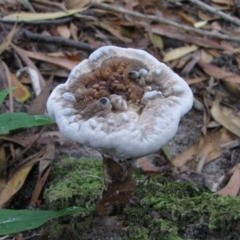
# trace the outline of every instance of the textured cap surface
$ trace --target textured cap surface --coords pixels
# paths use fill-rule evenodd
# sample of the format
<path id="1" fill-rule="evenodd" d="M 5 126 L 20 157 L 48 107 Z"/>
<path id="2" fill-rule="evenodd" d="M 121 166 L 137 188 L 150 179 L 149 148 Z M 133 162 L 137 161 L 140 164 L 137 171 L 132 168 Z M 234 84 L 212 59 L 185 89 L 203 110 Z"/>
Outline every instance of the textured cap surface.
<path id="1" fill-rule="evenodd" d="M 98 49 L 90 55 L 89 59 L 83 61 L 72 70 L 65 84 L 61 84 L 54 89 L 49 98 L 47 104 L 47 109 L 50 115 L 57 123 L 62 134 L 72 140 L 93 148 L 105 155 L 110 156 L 117 162 L 124 163 L 152 153 L 158 150 L 175 135 L 181 117 L 191 109 L 193 102 L 193 96 L 191 90 L 186 82 L 168 67 L 146 52 L 142 50 L 138 50 L 129 48 L 122 48 L 111 46 L 107 46 Z"/>

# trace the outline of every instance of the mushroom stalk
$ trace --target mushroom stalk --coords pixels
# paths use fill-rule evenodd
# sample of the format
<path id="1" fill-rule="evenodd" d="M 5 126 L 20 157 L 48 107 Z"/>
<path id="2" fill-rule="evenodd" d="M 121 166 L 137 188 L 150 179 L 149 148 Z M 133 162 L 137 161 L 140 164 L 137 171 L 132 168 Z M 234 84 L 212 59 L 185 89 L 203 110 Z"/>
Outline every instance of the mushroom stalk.
<path id="1" fill-rule="evenodd" d="M 134 189 L 135 184 L 133 180 L 132 175 L 133 166 L 130 165 L 128 169 L 119 165 L 116 161 L 109 157 L 103 157 L 103 165 L 104 179 L 104 183 L 102 195 L 96 206 L 96 215 L 109 215 L 112 211 L 116 203 L 125 204 L 129 203 L 129 200 Z"/>

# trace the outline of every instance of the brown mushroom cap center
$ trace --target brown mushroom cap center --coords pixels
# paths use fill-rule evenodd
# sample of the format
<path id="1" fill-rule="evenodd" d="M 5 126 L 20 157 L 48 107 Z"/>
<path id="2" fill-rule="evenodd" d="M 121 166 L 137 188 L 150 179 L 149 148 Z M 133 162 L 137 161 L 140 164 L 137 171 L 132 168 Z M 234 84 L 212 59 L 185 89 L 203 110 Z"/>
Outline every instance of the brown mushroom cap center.
<path id="1" fill-rule="evenodd" d="M 87 108 L 91 105 L 97 102 L 97 100 L 104 97 L 109 98 L 113 94 L 122 96 L 122 98 L 128 102 L 130 99 L 132 103 L 141 105 L 140 101 L 143 96 L 145 84 L 141 84 L 139 70 L 144 69 L 148 71 L 147 67 L 143 63 L 139 61 L 122 57 L 114 57 L 116 58 L 111 58 L 103 62 L 103 64 L 99 68 L 92 72 L 83 75 L 76 79 L 71 82 L 68 91 L 75 95 L 76 101 L 74 104 L 74 108 L 79 112 Z M 93 114 L 96 114 L 97 109 L 95 109 Z M 91 116 L 83 116 L 85 119 Z"/>

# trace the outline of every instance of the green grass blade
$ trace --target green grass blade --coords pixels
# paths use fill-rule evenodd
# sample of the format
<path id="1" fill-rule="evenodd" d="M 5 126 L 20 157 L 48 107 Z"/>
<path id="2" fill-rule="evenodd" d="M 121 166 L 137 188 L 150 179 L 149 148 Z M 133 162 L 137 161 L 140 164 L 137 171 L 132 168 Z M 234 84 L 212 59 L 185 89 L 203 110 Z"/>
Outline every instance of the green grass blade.
<path id="1" fill-rule="evenodd" d="M 171 157 L 170 152 L 167 146 L 168 145 L 163 145 L 165 146 L 161 146 L 163 147 L 161 148 L 164 154 L 167 158 L 170 162 L 171 161 Z"/>
<path id="2" fill-rule="evenodd" d="M 1 91 L 0 94 L 0 105 L 1 105 L 8 94 L 16 88 L 17 87 L 10 87 L 12 88 L 8 88 L 6 89 Z"/>
<path id="3" fill-rule="evenodd" d="M 70 207 L 72 208 L 68 208 L 58 211 L 36 210 L 19 210 L 1 209 L 0 212 L 0 235 L 5 235 L 15 233 L 40 227 L 42 225 L 46 222 L 54 218 L 72 214 L 95 211 L 94 210 L 93 208 L 88 208 L 88 209 L 80 207 Z"/>
<path id="4" fill-rule="evenodd" d="M 29 115 L 25 113 L 3 113 L 5 114 L 0 114 L 0 135 L 4 134 L 8 134 L 10 130 L 12 130 L 27 127 L 31 127 L 49 124 L 55 123 L 49 116 L 41 115 Z"/>

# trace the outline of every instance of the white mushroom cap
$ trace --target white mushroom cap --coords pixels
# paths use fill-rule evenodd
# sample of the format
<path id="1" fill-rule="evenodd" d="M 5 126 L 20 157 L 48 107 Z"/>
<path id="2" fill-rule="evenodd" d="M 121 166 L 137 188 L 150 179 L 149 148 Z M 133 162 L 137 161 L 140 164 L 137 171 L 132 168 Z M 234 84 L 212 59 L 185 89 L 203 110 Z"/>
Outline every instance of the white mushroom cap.
<path id="1" fill-rule="evenodd" d="M 54 89 L 49 98 L 47 104 L 47 109 L 51 117 L 56 121 L 61 132 L 64 136 L 76 142 L 93 148 L 105 155 L 111 156 L 116 161 L 122 163 L 156 152 L 175 135 L 181 117 L 191 109 L 193 102 L 193 94 L 187 83 L 164 64 L 145 51 L 128 48 L 122 48 L 110 46 L 100 48 L 91 54 L 88 60 L 83 61 L 72 70 L 66 83 L 58 86 Z M 115 75 L 118 80 L 114 80 Z"/>

